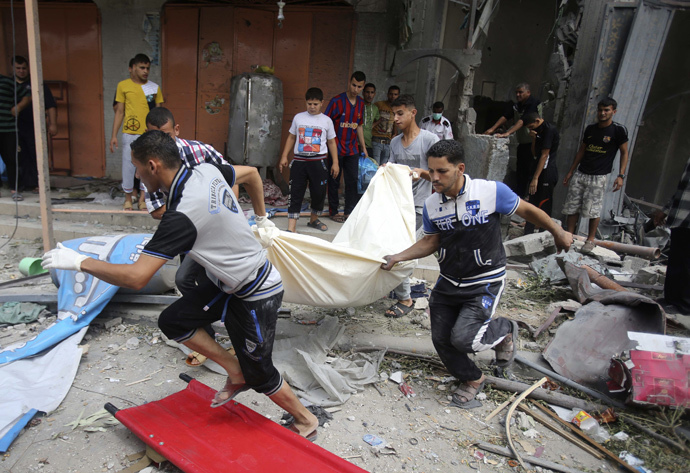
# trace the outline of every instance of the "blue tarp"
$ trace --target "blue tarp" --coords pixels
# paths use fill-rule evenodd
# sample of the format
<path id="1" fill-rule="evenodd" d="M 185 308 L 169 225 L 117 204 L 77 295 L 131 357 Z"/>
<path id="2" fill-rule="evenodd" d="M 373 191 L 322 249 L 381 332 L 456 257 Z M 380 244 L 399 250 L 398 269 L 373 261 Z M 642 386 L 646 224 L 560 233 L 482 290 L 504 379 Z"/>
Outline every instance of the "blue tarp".
<path id="1" fill-rule="evenodd" d="M 89 324 L 104 308 L 119 288 L 83 272 L 56 270 L 54 275 L 59 283 L 58 298 L 58 322 L 24 344 L 9 346 L 0 351 L 0 365 L 31 356 L 47 350 Z M 133 234 L 129 235 L 117 235 L 95 236 L 66 241 L 63 245 L 96 259 L 118 264 L 131 264 L 137 260 L 141 250 L 153 235 L 150 234 Z"/>

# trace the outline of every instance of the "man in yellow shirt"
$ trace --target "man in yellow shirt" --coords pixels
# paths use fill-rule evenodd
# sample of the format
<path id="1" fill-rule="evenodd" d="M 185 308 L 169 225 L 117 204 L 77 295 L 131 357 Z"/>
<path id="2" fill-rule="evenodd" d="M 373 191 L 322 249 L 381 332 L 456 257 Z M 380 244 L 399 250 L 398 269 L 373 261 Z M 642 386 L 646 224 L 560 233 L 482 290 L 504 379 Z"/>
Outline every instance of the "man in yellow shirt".
<path id="1" fill-rule="evenodd" d="M 109 148 L 112 153 L 118 146 L 117 134 L 122 126 L 122 186 L 125 196 L 124 210 L 132 210 L 132 200 L 137 198 L 138 189 L 134 189 L 135 168 L 132 163 L 130 147 L 131 143 L 144 133 L 146 128 L 145 121 L 147 115 L 152 108 L 163 105 L 164 100 L 160 87 L 155 83 L 148 80 L 150 68 L 150 59 L 145 54 L 138 54 L 132 59 L 131 78 L 118 83 L 115 100 L 116 101 L 115 114 Z M 139 201 L 139 209 L 146 210 L 146 205 L 143 192 Z"/>
<path id="2" fill-rule="evenodd" d="M 394 116 L 391 105 L 400 95 L 400 87 L 393 85 L 389 87 L 387 95 L 387 101 L 380 101 L 375 104 L 379 111 L 379 118 L 372 128 L 372 136 L 373 158 L 381 165 L 387 163 L 390 157 L 390 145 L 392 138 L 396 135 L 398 131 L 395 127 Z"/>

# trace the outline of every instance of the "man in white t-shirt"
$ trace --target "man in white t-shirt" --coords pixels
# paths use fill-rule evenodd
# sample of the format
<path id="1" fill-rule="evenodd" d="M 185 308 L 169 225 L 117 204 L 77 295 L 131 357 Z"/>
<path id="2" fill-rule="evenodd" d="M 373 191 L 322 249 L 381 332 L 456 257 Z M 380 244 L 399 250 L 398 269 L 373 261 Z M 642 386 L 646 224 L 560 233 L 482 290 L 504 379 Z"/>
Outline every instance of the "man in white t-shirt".
<path id="1" fill-rule="evenodd" d="M 334 179 L 339 174 L 339 164 L 336 143 L 336 136 L 333 120 L 320 112 L 323 104 L 323 91 L 318 88 L 309 88 L 305 95 L 307 110 L 296 115 L 293 120 L 279 163 L 279 169 L 281 173 L 288 165 L 288 155 L 292 148 L 295 156 L 290 165 L 290 192 L 288 204 L 288 232 L 296 232 L 297 219 L 299 219 L 304 196 L 308 182 L 311 199 L 311 216 L 307 226 L 322 231 L 326 231 L 328 227 L 317 218 L 322 214 L 326 194 L 329 171 L 327 164 L 328 153 L 330 152 L 333 162 L 329 172 Z"/>

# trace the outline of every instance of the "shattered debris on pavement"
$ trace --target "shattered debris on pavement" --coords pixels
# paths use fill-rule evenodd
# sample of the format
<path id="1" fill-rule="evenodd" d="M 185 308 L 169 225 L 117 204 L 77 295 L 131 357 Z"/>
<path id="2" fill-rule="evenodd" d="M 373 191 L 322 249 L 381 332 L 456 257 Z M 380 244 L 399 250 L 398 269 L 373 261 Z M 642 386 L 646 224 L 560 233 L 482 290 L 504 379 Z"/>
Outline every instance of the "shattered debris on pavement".
<path id="1" fill-rule="evenodd" d="M 286 359 L 285 373 L 288 380 L 302 386 L 303 399 L 313 410 L 324 410 L 318 445 L 369 471 L 481 468 L 487 471 L 506 471 L 520 465 L 505 436 L 506 413 L 518 394 L 543 375 L 516 363 L 506 380 L 519 386 L 515 395 L 500 383 L 488 386 L 480 395 L 482 407 L 465 411 L 451 407 L 451 394 L 457 385 L 435 355 L 430 339 L 428 294 L 434 280 L 414 280 L 415 310 L 400 319 L 387 319 L 383 314 L 393 301 L 387 297 L 363 307 L 320 309 L 287 303 L 279 321 L 277 345 L 298 356 Z M 656 302 L 663 279 L 663 264 L 599 247 L 591 255 L 582 255 L 579 241 L 564 259 L 559 259 L 547 233 L 507 240 L 509 272 L 505 293 L 495 315 L 516 320 L 520 326 L 519 355 L 575 381 L 587 381 L 569 369 L 573 363 L 591 377 L 590 360 L 572 355 L 548 365 L 549 354 L 567 339 L 578 356 L 598 354 L 593 386 L 622 402 L 639 392 L 633 386 L 619 394 L 607 390 L 608 368 L 612 359 L 627 364 L 636 350 L 628 331 L 687 338 L 687 331 Z M 101 459 L 97 467 L 84 458 L 85 470 L 118 471 L 138 465 L 148 472 L 179 471 L 168 462 L 143 465 L 142 444 L 123 426 L 106 422 L 101 411 L 104 403 L 115 398 L 124 407 L 146 403 L 183 389 L 177 375 L 184 371 L 214 388 L 224 382 L 207 361 L 201 368 L 184 365 L 186 354 L 170 346 L 155 325 L 157 309 L 121 304 L 108 309 L 92 323 L 80 345 L 83 353 L 73 385 L 60 407 L 45 417 L 36 417 L 16 439 L 3 460 L 27 471 L 49 471 L 66 454 L 78 459 L 81 446 L 88 440 L 92 457 Z M 663 417 L 649 415 L 646 405 L 612 409 L 615 419 L 600 426 L 612 437 L 597 447 L 558 423 L 544 409 L 557 416 L 547 405 L 531 398 L 521 402 L 512 418 L 511 438 L 518 454 L 532 463 L 538 471 L 556 471 L 560 464 L 573 470 L 614 471 L 618 466 L 612 456 L 624 462 L 641 460 L 649 471 L 677 471 L 687 453 L 688 439 L 682 434 L 683 408 L 665 412 Z M 559 402 L 601 407 L 586 412 L 595 418 L 609 406 L 553 379 L 534 392 L 535 396 L 557 395 Z M 5 346 L 55 323 L 54 306 L 48 303 L 48 310 L 24 325 L 0 326 L 0 345 Z M 566 268 L 584 264 L 625 286 L 627 292 L 601 291 L 582 275 L 569 276 Z M 245 392 L 237 400 L 279 423 L 284 413 L 256 393 Z M 474 357 L 487 375 L 494 375 L 490 351 Z M 33 292 L 49 291 L 49 281 L 34 281 Z M 16 266 L 6 265 L 3 280 L 10 280 Z M 227 342 L 222 325 L 216 325 L 219 341 Z M 633 379 L 635 367 L 626 367 L 626 379 Z M 311 343 L 293 345 L 300 335 Z M 0 254 L 9 263 L 15 256 Z"/>

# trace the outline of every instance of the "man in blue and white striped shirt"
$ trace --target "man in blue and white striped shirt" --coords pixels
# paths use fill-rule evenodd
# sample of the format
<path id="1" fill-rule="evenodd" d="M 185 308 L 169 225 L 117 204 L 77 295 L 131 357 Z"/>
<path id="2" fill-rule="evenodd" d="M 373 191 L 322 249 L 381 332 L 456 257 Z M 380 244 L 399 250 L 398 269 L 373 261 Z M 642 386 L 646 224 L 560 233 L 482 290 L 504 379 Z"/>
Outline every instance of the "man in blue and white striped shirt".
<path id="1" fill-rule="evenodd" d="M 453 397 L 453 404 L 459 407 L 470 408 L 480 405 L 474 398 L 483 388 L 485 377 L 467 354 L 491 349 L 495 350 L 497 365 L 505 368 L 514 360 L 517 334 L 517 323 L 494 315 L 505 284 L 506 257 L 502 242 L 500 223 L 501 214 L 511 215 L 515 213 L 553 234 L 557 248 L 568 250 L 573 240 L 572 234 L 557 226 L 545 212 L 521 199 L 503 183 L 472 178 L 465 174 L 464 152 L 461 143 L 451 140 L 442 140 L 431 146 L 427 153 L 427 162 L 434 193 L 425 200 L 423 215 L 424 237 L 412 246 L 398 254 L 384 256 L 387 262 L 381 268 L 389 270 L 398 262 L 425 257 L 437 251 L 441 275 L 431 294 L 430 305 L 432 340 L 441 359 L 449 372 L 461 382 Z"/>

